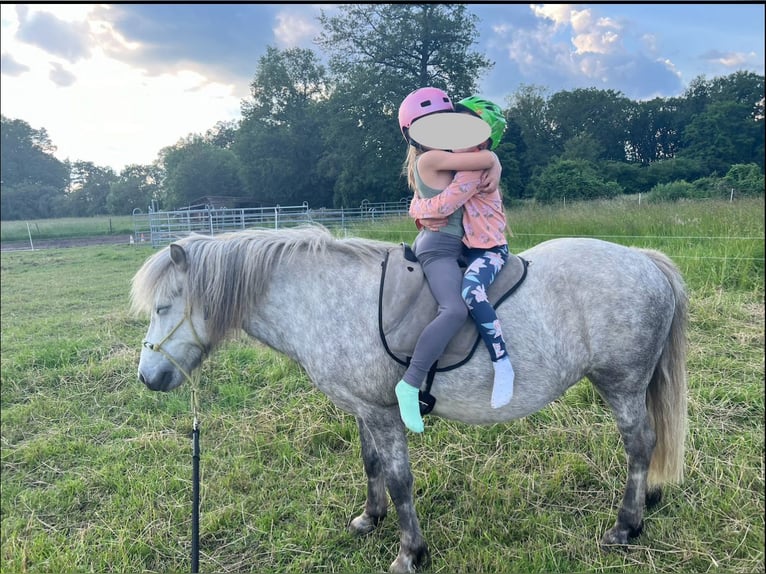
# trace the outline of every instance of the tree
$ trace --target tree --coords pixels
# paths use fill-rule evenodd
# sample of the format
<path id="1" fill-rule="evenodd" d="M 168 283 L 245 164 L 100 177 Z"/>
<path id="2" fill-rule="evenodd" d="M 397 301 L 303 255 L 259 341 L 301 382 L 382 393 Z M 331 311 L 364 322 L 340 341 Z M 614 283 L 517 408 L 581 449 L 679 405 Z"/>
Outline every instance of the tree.
<path id="1" fill-rule="evenodd" d="M 399 4 L 360 4 L 340 5 L 340 15 L 329 17 L 323 11 L 319 19 L 324 29 L 316 42 L 331 54 L 330 67 L 339 78 L 350 78 L 364 72 L 373 83 L 369 88 L 382 87 L 378 92 L 383 101 L 396 106 L 410 92 L 421 87 L 432 86 L 442 88 L 457 100 L 470 95 L 475 91 L 477 75 L 491 67 L 492 63 L 479 53 L 470 50 L 477 37 L 477 16 L 468 13 L 466 5 L 425 4 L 403 3 Z"/>
<path id="2" fill-rule="evenodd" d="M 225 149 L 229 149 L 232 147 L 235 140 L 239 122 L 235 120 L 231 120 L 229 121 L 220 121 L 216 123 L 214 127 L 206 131 L 203 139 L 217 147 Z"/>
<path id="3" fill-rule="evenodd" d="M 269 205 L 293 205 L 308 201 L 315 207 L 332 205 L 332 185 L 319 165 L 324 146 L 323 132 L 328 120 L 324 112 L 328 88 L 325 70 L 312 50 L 297 48 L 281 51 L 270 46 L 261 58 L 251 88 L 251 98 L 242 102 L 243 118 L 233 146 L 241 165 L 241 171 L 248 195 L 254 202 Z"/>
<path id="4" fill-rule="evenodd" d="M 720 175 L 725 174 L 734 163 L 758 163 L 763 166 L 763 144 L 764 140 L 763 123 L 753 119 L 751 106 L 732 101 L 710 103 L 704 112 L 694 118 L 683 131 L 684 147 L 682 154 L 702 162 L 708 173 L 716 172 Z"/>
<path id="5" fill-rule="evenodd" d="M 732 164 L 754 162 L 764 168 L 764 76 L 740 71 L 727 76 L 715 78 L 709 81 L 702 76 L 694 79 L 679 102 L 678 115 L 680 120 L 681 148 L 678 153 L 703 162 L 710 173 L 724 174 Z"/>
<path id="6" fill-rule="evenodd" d="M 110 192 L 111 185 L 116 181 L 116 176 L 112 168 L 95 166 L 92 162 L 79 161 L 71 164 L 70 177 L 70 188 L 67 194 L 69 207 L 67 215 L 80 216 L 93 216 L 107 213 L 107 197 Z"/>
<path id="7" fill-rule="evenodd" d="M 507 127 L 499 146 L 494 150 L 497 155 L 502 167 L 501 184 L 504 197 L 520 199 L 525 197 L 525 182 L 522 175 L 522 160 L 526 147 L 521 136 L 519 125 L 505 112 Z"/>
<path id="8" fill-rule="evenodd" d="M 546 89 L 540 86 L 522 85 L 508 99 L 508 108 L 509 130 L 513 129 L 520 139 L 517 146 L 521 180 L 525 189 L 523 195 L 527 197 L 532 195 L 531 190 L 526 189 L 534 175 L 544 168 L 553 158 L 560 155 L 563 150 L 561 146 L 557 145 L 548 116 L 548 101 Z"/>
<path id="9" fill-rule="evenodd" d="M 51 216 L 51 208 L 63 200 L 68 182 L 68 166 L 51 155 L 56 151 L 45 129 L 33 129 L 26 121 L 10 119 L 2 116 L 0 127 L 0 195 L 2 199 L 2 219 L 38 218 Z"/>
<path id="10" fill-rule="evenodd" d="M 217 147 L 199 137 L 194 137 L 191 142 L 185 143 L 163 150 L 163 165 L 165 172 L 163 191 L 165 208 L 172 209 L 192 205 L 209 196 L 219 196 L 240 197 L 244 196 L 244 187 L 240 174 L 239 160 L 233 151 Z"/>
<path id="11" fill-rule="evenodd" d="M 548 101 L 546 117 L 559 146 L 563 146 L 572 139 L 587 134 L 597 146 L 599 160 L 609 160 L 624 161 L 626 136 L 625 123 L 628 112 L 630 101 L 618 91 L 590 88 L 556 92 Z"/>
<path id="12" fill-rule="evenodd" d="M 656 98 L 648 101 L 634 102 L 629 106 L 626 119 L 626 139 L 625 146 L 626 158 L 628 162 L 646 165 L 656 161 L 670 159 L 675 156 L 680 146 L 680 137 L 677 114 L 678 110 L 678 100 L 674 98 L 666 99 Z"/>
<path id="13" fill-rule="evenodd" d="M 107 198 L 107 209 L 109 214 L 130 214 L 137 208 L 146 211 L 154 199 L 159 199 L 160 169 L 158 165 L 140 165 L 134 164 L 125 167 L 119 175 L 116 181 L 112 183 Z"/>
<path id="14" fill-rule="evenodd" d="M 331 128 L 326 132 L 327 153 L 322 162 L 329 172 L 336 173 L 335 205 L 358 205 L 364 198 L 373 201 L 395 201 L 410 194 L 401 175 L 401 163 L 405 155 L 405 146 L 397 122 L 398 106 L 407 94 L 420 87 L 431 86 L 443 89 L 456 101 L 475 92 L 478 79 L 493 64 L 481 54 L 470 49 L 477 39 L 476 16 L 468 13 L 466 6 L 459 4 L 434 4 L 391 3 L 387 4 L 348 4 L 339 6 L 339 14 L 330 17 L 323 11 L 319 19 L 324 29 L 316 41 L 330 56 L 329 63 L 335 85 L 328 104 Z"/>

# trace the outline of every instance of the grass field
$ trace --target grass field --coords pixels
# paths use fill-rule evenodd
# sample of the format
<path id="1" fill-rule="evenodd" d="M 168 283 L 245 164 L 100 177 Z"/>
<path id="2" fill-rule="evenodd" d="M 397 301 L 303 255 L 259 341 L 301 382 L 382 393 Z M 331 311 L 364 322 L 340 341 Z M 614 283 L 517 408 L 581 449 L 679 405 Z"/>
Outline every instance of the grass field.
<path id="1" fill-rule="evenodd" d="M 475 427 L 428 417 L 424 436 L 410 438 L 417 508 L 433 558 L 428 572 L 443 574 L 513 572 L 566 573 L 633 573 L 764 572 L 764 203 L 761 199 L 729 203 L 686 203 L 646 206 L 628 202 L 574 205 L 566 209 L 523 206 L 509 210 L 514 253 L 555 235 L 587 235 L 664 251 L 680 265 L 690 293 L 689 422 L 685 484 L 667 488 L 661 505 L 647 513 L 644 532 L 627 552 L 600 553 L 597 541 L 613 523 L 625 480 L 626 460 L 613 420 L 586 380 L 537 414 L 501 426 Z M 191 490 L 191 422 L 188 387 L 165 394 L 147 392 L 135 379 L 139 348 L 148 323 L 128 315 L 129 280 L 152 250 L 143 244 L 2 253 L 1 522 L 0 570 L 5 574 L 74 572 L 165 573 L 189 571 Z M 399 547 L 395 510 L 375 533 L 360 539 L 346 533 L 346 522 L 363 509 L 366 487 L 355 422 L 310 386 L 299 366 L 238 336 L 226 343 L 202 368 L 201 572 L 350 573 L 385 572 Z M 412 241 L 412 223 L 402 220 L 375 227 L 355 228 L 352 233 L 396 241 Z"/>
<path id="2" fill-rule="evenodd" d="M 0 241 L 28 241 L 31 234 L 33 241 L 40 239 L 80 237 L 107 235 L 131 235 L 134 230 L 133 220 L 131 216 L 104 216 L 88 218 L 68 218 L 26 221 L 3 221 L 0 225 Z"/>

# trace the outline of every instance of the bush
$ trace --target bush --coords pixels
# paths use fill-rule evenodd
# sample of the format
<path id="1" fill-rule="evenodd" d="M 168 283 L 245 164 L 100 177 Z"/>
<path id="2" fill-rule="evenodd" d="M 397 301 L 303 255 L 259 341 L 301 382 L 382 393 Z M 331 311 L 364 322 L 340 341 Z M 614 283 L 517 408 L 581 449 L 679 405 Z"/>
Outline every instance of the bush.
<path id="1" fill-rule="evenodd" d="M 754 163 L 748 164 L 736 164 L 731 167 L 723 179 L 726 187 L 727 194 L 733 189 L 735 194 L 754 197 L 762 196 L 764 193 L 764 175 L 758 165 Z"/>
<path id="2" fill-rule="evenodd" d="M 682 199 L 691 199 L 695 197 L 695 189 L 694 185 L 686 181 L 681 180 L 677 180 L 670 183 L 658 184 L 651 189 L 647 199 L 652 202 L 675 201 Z"/>
<path id="3" fill-rule="evenodd" d="M 719 199 L 728 198 L 728 193 L 727 188 L 722 178 L 715 176 L 709 176 L 692 181 L 693 189 L 692 196 L 697 199 Z"/>
<path id="4" fill-rule="evenodd" d="M 622 194 L 624 189 L 616 182 L 607 182 L 599 176 L 591 163 L 583 160 L 560 160 L 551 163 L 538 175 L 533 178 L 531 185 L 534 192 L 534 198 L 541 203 L 552 203 L 558 201 L 569 201 L 612 198 Z"/>

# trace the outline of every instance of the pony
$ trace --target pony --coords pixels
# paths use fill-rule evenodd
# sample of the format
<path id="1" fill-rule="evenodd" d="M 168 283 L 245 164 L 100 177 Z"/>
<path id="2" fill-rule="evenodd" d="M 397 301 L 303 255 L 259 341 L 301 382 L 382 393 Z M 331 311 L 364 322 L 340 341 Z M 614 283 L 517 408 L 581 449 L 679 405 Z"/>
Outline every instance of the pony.
<path id="1" fill-rule="evenodd" d="M 406 430 L 400 418 L 393 388 L 405 369 L 387 355 L 379 338 L 377 319 L 378 293 L 382 261 L 395 244 L 355 237 L 337 238 L 322 226 L 303 226 L 291 229 L 242 231 L 213 237 L 192 234 L 152 254 L 131 279 L 131 309 L 151 316 L 138 365 L 138 380 L 153 391 L 169 391 L 181 385 L 230 332 L 239 330 L 299 363 L 311 381 L 333 403 L 356 418 L 368 488 L 364 511 L 350 521 L 348 528 L 355 535 L 372 532 L 387 513 L 389 494 L 398 515 L 401 545 L 389 571 L 395 574 L 413 572 L 431 559 L 413 503 L 413 485 Z M 592 238 L 560 238 L 548 240 L 518 254 L 530 263 L 526 280 L 498 310 L 516 376 L 513 400 L 501 409 L 490 409 L 492 367 L 486 353 L 477 353 L 461 367 L 436 374 L 430 393 L 437 399 L 431 414 L 480 426 L 515 420 L 540 410 L 586 376 L 613 412 L 627 455 L 627 481 L 615 523 L 601 538 L 602 547 L 625 546 L 642 531 L 644 508 L 659 502 L 664 484 L 682 481 L 687 401 L 686 364 L 686 330 L 688 301 L 682 276 L 670 258 L 658 251 L 624 246 Z"/>

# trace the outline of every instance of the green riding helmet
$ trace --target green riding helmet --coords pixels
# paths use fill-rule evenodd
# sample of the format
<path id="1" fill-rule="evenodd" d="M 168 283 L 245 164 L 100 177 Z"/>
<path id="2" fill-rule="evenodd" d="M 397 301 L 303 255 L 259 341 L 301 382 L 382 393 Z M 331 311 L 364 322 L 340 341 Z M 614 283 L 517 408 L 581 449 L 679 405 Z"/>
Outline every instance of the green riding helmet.
<path id="1" fill-rule="evenodd" d="M 475 96 L 471 96 L 461 100 L 455 104 L 455 111 L 467 110 L 479 117 L 488 123 L 491 129 L 490 136 L 490 149 L 494 150 L 499 144 L 506 127 L 506 121 L 502 109 L 496 104 L 488 100 Z"/>

